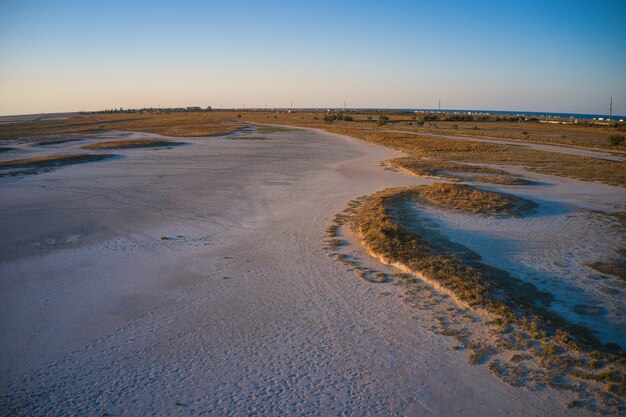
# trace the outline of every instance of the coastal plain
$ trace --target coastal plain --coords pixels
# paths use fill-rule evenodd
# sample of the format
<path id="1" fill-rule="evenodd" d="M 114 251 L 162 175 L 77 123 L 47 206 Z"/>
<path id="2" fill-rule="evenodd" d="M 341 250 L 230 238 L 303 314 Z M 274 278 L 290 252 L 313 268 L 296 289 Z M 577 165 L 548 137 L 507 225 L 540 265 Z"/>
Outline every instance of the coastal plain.
<path id="1" fill-rule="evenodd" d="M 0 409 L 8 415 L 372 415 L 565 416 L 588 415 L 594 410 L 564 406 L 572 401 L 572 392 L 546 387 L 534 391 L 505 384 L 484 367 L 467 363 L 465 351 L 452 349 L 451 337 L 432 331 L 433 313 L 427 308 L 408 308 L 399 287 L 360 280 L 352 268 L 333 260 L 324 246 L 325 229 L 352 199 L 388 188 L 441 183 L 442 177 L 413 175 L 380 162 L 407 156 L 403 151 L 347 136 L 337 123 L 323 131 L 317 121 L 291 118 L 290 128 L 253 124 L 275 120 L 246 115 L 222 117 L 206 131 L 194 125 L 168 133 L 160 127 L 105 126 L 86 124 L 85 131 L 49 131 L 43 138 L 24 127 L 22 136 L 4 141 L 11 150 L 0 154 L 0 162 L 31 159 L 31 163 L 0 169 L 0 227 L 4 236 L 0 243 L 0 356 Z M 588 268 L 590 262 L 609 259 L 624 243 L 623 225 L 609 216 L 624 212 L 626 196 L 623 186 L 551 175 L 500 162 L 489 167 L 533 182 L 522 186 L 479 183 L 481 187 L 523 197 L 539 205 L 529 218 L 478 217 L 431 207 L 424 211 L 431 229 L 472 250 L 490 265 L 506 270 L 554 295 L 554 308 L 570 319 L 593 328 L 603 343 L 625 344 L 623 299 L 624 281 Z M 353 241 L 351 254 L 391 277 L 394 269 L 375 262 Z M 103 158 L 41 165 L 41 158 L 71 155 L 108 155 Z M 586 157 L 623 164 L 622 152 L 578 150 Z M 150 147 L 98 145 L 117 141 Z M 602 307 L 594 314 L 575 306 Z"/>

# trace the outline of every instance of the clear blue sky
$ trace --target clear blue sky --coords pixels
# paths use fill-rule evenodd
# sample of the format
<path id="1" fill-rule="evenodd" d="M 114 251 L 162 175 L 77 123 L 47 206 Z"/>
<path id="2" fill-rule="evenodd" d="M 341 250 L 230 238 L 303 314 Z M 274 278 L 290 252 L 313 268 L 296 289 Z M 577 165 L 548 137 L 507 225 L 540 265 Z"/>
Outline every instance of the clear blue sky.
<path id="1" fill-rule="evenodd" d="M 119 107 L 210 105 L 216 107 L 246 106 L 297 107 L 342 106 L 345 99 L 350 107 L 436 107 L 439 98 L 443 108 L 490 109 L 607 113 L 609 96 L 614 96 L 614 113 L 626 115 L 626 1 L 423 1 L 60 1 L 0 0 L 0 114 L 86 110 Z"/>

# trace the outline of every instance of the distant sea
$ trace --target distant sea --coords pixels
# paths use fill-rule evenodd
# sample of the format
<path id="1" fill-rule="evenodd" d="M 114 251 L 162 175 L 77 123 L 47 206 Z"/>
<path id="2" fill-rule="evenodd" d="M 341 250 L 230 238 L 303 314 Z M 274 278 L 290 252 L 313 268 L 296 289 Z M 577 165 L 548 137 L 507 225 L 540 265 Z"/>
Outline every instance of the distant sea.
<path id="1" fill-rule="evenodd" d="M 376 111 L 381 111 L 432 112 L 448 113 L 473 114 L 485 114 L 508 115 L 518 115 L 540 117 L 558 117 L 568 119 L 571 117 L 579 119 L 585 119 L 602 118 L 607 121 L 609 114 L 590 114 L 570 113 L 548 112 L 517 111 L 499 110 L 476 110 L 440 109 L 416 108 L 409 109 L 397 108 L 346 108 L 346 110 L 365 111 L 369 110 Z M 329 109 L 335 111 L 344 110 L 344 108 L 302 108 L 299 110 L 310 110 Z M 626 116 L 622 116 L 613 114 L 611 117 L 612 121 L 626 120 Z"/>

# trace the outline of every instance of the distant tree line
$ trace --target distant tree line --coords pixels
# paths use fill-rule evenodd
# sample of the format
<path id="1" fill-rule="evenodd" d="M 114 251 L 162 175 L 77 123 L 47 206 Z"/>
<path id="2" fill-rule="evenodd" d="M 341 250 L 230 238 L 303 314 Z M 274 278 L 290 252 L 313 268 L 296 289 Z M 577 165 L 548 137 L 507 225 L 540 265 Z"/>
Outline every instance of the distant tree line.
<path id="1" fill-rule="evenodd" d="M 329 114 L 325 115 L 323 119 L 325 123 L 329 123 L 329 124 L 336 120 L 350 121 L 354 120 L 353 116 L 344 114 L 340 112 L 341 113 L 333 114 Z"/>
<path id="2" fill-rule="evenodd" d="M 121 108 L 110 109 L 95 111 L 80 111 L 79 114 L 104 114 L 127 113 L 165 113 L 188 112 L 202 112 L 213 111 L 212 107 L 208 106 L 204 108 L 197 106 L 192 106 L 190 107 L 164 108 L 155 108 L 151 107 L 149 108 L 127 109 Z"/>

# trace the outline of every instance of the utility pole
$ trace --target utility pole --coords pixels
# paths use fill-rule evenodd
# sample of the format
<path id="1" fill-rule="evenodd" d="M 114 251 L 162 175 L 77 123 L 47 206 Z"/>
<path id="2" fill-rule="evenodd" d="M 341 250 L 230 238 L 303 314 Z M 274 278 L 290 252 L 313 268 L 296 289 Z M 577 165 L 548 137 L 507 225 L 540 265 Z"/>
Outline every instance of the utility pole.
<path id="1" fill-rule="evenodd" d="M 441 108 L 441 101 L 439 98 L 438 103 L 438 109 L 440 112 Z"/>

